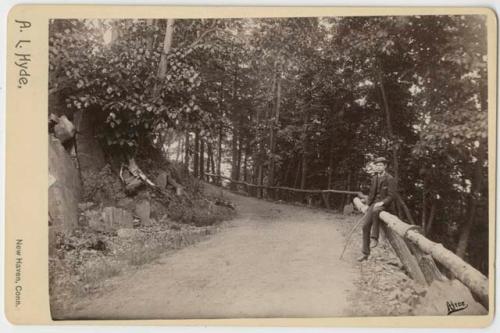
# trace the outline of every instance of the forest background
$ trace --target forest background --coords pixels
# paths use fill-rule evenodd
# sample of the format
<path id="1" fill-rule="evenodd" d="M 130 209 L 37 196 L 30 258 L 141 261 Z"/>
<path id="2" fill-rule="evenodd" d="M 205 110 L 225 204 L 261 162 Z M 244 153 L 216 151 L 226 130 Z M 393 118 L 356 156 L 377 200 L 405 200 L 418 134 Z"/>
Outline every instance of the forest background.
<path id="1" fill-rule="evenodd" d="M 195 176 L 206 180 L 206 173 L 220 174 L 251 183 L 307 189 L 343 189 L 366 192 L 369 179 L 365 166 L 375 156 L 385 156 L 390 162 L 389 172 L 397 178 L 399 191 L 398 214 L 405 221 L 420 225 L 428 238 L 444 244 L 484 273 L 488 273 L 487 55 L 485 18 L 481 16 L 456 16 L 340 17 L 266 19 L 54 20 L 50 26 L 49 109 L 61 109 L 71 120 L 75 112 L 84 112 L 91 118 L 103 148 L 111 158 L 125 161 L 154 149 L 162 151 L 169 158 L 183 163 Z M 340 209 L 352 198 L 343 195 L 336 203 Z"/>

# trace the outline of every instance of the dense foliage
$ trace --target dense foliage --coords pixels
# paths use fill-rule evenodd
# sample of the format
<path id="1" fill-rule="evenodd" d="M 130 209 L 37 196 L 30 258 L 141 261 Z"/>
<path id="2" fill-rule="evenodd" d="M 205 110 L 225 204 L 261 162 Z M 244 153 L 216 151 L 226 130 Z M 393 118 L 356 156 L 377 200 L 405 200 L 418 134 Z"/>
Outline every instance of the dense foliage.
<path id="1" fill-rule="evenodd" d="M 198 175 L 208 172 L 224 173 L 230 168 L 230 177 L 252 182 L 301 188 L 340 188 L 359 189 L 369 181 L 364 168 L 373 156 L 385 156 L 391 161 L 390 170 L 398 179 L 400 193 L 413 217 L 431 239 L 443 242 L 482 270 L 487 271 L 488 196 L 487 157 L 487 59 L 485 22 L 482 16 L 403 16 L 395 17 L 296 18 L 282 19 L 180 20 L 87 20 L 53 21 L 51 25 L 50 54 L 50 90 L 70 110 L 82 109 L 102 119 L 102 143 L 129 156 L 149 145 L 177 148 L 177 155 Z"/>

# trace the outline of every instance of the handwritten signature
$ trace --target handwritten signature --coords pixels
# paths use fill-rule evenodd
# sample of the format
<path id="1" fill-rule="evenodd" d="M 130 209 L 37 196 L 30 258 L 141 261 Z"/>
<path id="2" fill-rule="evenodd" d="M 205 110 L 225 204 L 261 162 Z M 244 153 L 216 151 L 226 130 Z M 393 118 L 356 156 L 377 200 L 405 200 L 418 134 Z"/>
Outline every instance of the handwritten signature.
<path id="1" fill-rule="evenodd" d="M 460 311 L 465 309 L 469 306 L 464 301 L 458 302 L 447 301 L 446 303 L 448 312 L 448 315 L 452 314 L 452 313 Z"/>

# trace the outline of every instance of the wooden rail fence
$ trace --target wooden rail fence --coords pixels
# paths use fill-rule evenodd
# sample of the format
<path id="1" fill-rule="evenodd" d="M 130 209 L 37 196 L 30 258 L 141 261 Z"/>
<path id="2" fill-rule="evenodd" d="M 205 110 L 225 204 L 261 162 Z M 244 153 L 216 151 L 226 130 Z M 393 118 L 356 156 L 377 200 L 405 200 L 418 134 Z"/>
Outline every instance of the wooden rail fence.
<path id="1" fill-rule="evenodd" d="M 205 173 L 204 175 L 210 177 L 219 181 L 223 179 L 237 185 L 244 185 L 246 193 L 259 197 L 263 197 L 262 190 L 270 191 L 270 197 L 275 198 L 279 196 L 277 195 L 280 191 L 283 192 L 305 194 L 315 194 L 320 195 L 326 208 L 331 209 L 331 205 L 329 195 L 332 194 L 357 195 L 360 192 L 354 191 L 340 190 L 328 189 L 324 190 L 306 189 L 300 189 L 288 187 L 276 186 L 259 185 L 241 181 L 234 180 L 228 177 L 223 176 L 209 173 Z M 257 189 L 257 193 L 253 192 Z"/>
<path id="2" fill-rule="evenodd" d="M 403 264 L 413 279 L 420 283 L 426 283 L 430 284 L 434 279 L 446 279 L 436 266 L 434 260 L 438 262 L 447 269 L 459 280 L 470 289 L 472 293 L 487 310 L 489 306 L 489 282 L 487 277 L 452 252 L 447 249 L 441 244 L 433 242 L 422 235 L 418 226 L 408 224 L 402 221 L 397 217 L 387 212 L 383 211 L 379 215 L 382 222 L 382 226 L 388 240 L 394 249 Z M 356 208 L 365 213 L 368 208 L 359 198 L 354 198 L 353 202 Z"/>

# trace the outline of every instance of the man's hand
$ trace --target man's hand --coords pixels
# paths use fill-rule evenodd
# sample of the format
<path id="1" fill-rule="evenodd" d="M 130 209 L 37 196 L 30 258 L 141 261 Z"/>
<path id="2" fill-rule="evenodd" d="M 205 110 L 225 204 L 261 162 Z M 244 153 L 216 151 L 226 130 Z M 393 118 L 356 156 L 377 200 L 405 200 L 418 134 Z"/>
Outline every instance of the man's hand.
<path id="1" fill-rule="evenodd" d="M 378 202 L 374 204 L 374 208 L 382 207 L 384 204 L 383 202 Z"/>

